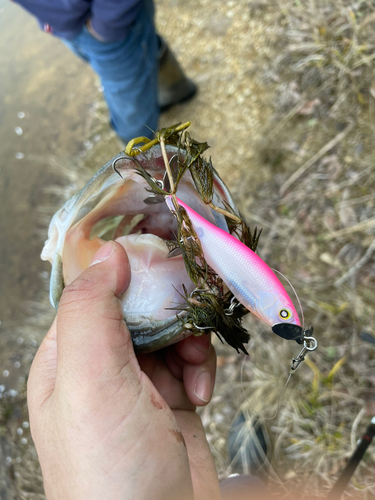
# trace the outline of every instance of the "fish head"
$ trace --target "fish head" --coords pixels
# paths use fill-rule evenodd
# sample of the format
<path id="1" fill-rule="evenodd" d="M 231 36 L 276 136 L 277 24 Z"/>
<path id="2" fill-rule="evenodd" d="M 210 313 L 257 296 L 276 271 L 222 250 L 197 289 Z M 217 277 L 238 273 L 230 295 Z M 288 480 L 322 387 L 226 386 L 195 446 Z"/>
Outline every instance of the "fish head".
<path id="1" fill-rule="evenodd" d="M 121 297 L 124 318 L 131 333 L 135 350 L 139 352 L 150 352 L 178 341 L 190 334 L 183 326 L 186 312 L 181 310 L 185 289 L 189 294 L 196 287 L 187 274 L 182 255 L 168 259 L 169 250 L 164 240 L 176 240 L 177 222 L 164 202 L 150 204 L 150 186 L 137 170 L 137 162 L 156 180 L 162 180 L 166 170 L 160 147 L 156 144 L 145 153 L 137 155 L 136 160 L 122 153 L 114 157 L 95 174 L 85 187 L 65 203 L 51 220 L 47 239 L 41 257 L 51 262 L 50 299 L 53 306 L 57 308 L 63 289 L 78 277 L 90 264 L 97 250 L 108 240 L 115 240 L 125 248 L 129 258 L 131 269 L 131 280 L 129 288 Z M 208 221 L 228 231 L 228 227 L 224 216 L 215 212 L 201 200 L 195 188 L 190 172 L 186 172 L 178 187 L 178 196 Z M 227 203 L 238 213 L 236 206 L 226 186 L 215 171 L 213 183 L 213 203 L 218 206 Z M 166 148 L 169 161 L 178 155 L 183 158 L 185 150 L 169 145 Z"/>
<path id="2" fill-rule="evenodd" d="M 258 294 L 256 306 L 256 314 L 267 323 L 271 326 L 274 333 L 283 338 L 289 340 L 295 340 L 299 343 L 303 336 L 303 331 L 298 314 L 292 301 L 283 287 L 280 288 L 271 292 L 261 292 Z"/>

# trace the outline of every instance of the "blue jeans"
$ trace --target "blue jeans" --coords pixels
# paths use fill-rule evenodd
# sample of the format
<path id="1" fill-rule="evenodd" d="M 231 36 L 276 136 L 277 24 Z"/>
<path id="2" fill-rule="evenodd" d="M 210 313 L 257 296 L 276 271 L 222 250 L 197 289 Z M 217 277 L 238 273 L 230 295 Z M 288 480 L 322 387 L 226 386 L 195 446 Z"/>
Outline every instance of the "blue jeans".
<path id="1" fill-rule="evenodd" d="M 158 40 L 154 25 L 154 11 L 152 1 L 146 0 L 145 5 L 129 32 L 126 38 L 122 41 L 108 43 L 97 40 L 84 25 L 81 32 L 72 40 L 63 40 L 66 45 L 77 55 L 91 65 L 94 70 L 100 77 L 110 114 L 111 125 L 120 137 L 126 142 L 135 137 L 142 136 L 153 138 L 153 131 L 157 130 L 159 115 L 159 109 L 157 97 L 158 61 L 157 55 L 158 49 Z"/>

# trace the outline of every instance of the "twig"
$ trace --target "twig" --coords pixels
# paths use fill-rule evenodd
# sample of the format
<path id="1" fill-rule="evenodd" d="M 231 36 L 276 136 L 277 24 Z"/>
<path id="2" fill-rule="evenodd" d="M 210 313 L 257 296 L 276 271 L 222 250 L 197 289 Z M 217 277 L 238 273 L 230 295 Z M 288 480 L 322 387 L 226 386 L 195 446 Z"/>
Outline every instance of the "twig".
<path id="1" fill-rule="evenodd" d="M 172 173 L 167 155 L 164 138 L 161 136 L 159 140 L 162 154 L 164 162 L 170 185 L 171 191 L 172 196 L 175 195 L 175 185 Z"/>
<path id="2" fill-rule="evenodd" d="M 352 122 L 341 132 L 334 138 L 321 148 L 319 152 L 317 153 L 311 158 L 295 172 L 289 178 L 280 188 L 280 196 L 283 196 L 287 189 L 297 180 L 312 166 L 323 156 L 337 144 L 344 139 L 347 134 L 353 129 L 354 123 Z"/>
<path id="3" fill-rule="evenodd" d="M 326 241 L 329 241 L 335 238 L 347 235 L 348 234 L 352 234 L 353 232 L 364 231 L 369 229 L 375 226 L 375 217 L 374 217 L 367 219 L 353 226 L 348 227 L 343 229 L 332 232 L 331 234 L 325 235 L 323 239 Z"/>
<path id="4" fill-rule="evenodd" d="M 162 137 L 161 135 L 159 140 L 162 154 L 165 166 L 169 181 L 171 190 L 171 195 L 173 204 L 177 212 L 179 206 L 176 195 L 175 190 L 175 185 L 172 173 L 167 155 L 166 149 L 165 146 L 165 142 L 163 136 Z"/>
<path id="5" fill-rule="evenodd" d="M 371 200 L 375 198 L 375 193 L 372 194 L 368 195 L 366 195 L 361 197 L 349 199 L 343 201 L 338 203 L 338 206 L 342 208 L 345 207 L 352 206 L 360 203 L 364 203 Z"/>
<path id="6" fill-rule="evenodd" d="M 175 191 L 175 185 L 172 173 L 168 159 L 166 151 L 164 138 L 161 136 L 159 140 L 162 154 L 170 184 L 172 197 L 176 208 L 178 207 Z M 241 219 L 235 215 L 221 208 L 216 206 L 211 202 L 209 205 L 212 209 L 222 214 L 223 215 L 232 219 L 239 223 L 241 222 Z"/>
<path id="7" fill-rule="evenodd" d="M 348 180 L 344 181 L 339 184 L 332 186 L 325 191 L 323 195 L 328 195 L 328 196 L 338 191 L 343 191 L 344 188 L 349 187 L 356 184 L 361 179 L 374 169 L 374 165 L 372 163 L 370 166 L 365 169 L 364 169 L 352 178 Z"/>
<path id="8" fill-rule="evenodd" d="M 348 271 L 340 278 L 334 282 L 334 286 L 338 287 L 342 285 L 346 280 L 350 278 L 364 265 L 365 265 L 372 255 L 375 250 L 375 237 L 374 239 L 361 259 Z"/>
<path id="9" fill-rule="evenodd" d="M 237 216 L 227 211 L 226 210 L 216 206 L 212 203 L 212 202 L 208 204 L 209 207 L 225 216 L 234 220 L 239 223 L 241 223 L 241 219 Z"/>

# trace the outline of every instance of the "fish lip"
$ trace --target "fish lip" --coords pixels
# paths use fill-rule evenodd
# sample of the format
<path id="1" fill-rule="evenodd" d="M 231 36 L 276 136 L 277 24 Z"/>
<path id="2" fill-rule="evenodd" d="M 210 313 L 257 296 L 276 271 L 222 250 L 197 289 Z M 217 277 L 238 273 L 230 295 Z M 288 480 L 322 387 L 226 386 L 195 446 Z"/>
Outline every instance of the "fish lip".
<path id="1" fill-rule="evenodd" d="M 156 349 L 160 348 L 160 343 L 164 347 L 175 343 L 190 335 L 184 326 L 183 318 L 187 315 L 187 311 L 181 311 L 174 316 L 163 320 L 154 320 L 150 317 L 139 315 L 138 320 L 134 323 L 129 317 L 124 319 L 131 334 L 135 352 L 140 353 L 146 353 L 151 352 Z"/>
<path id="2" fill-rule="evenodd" d="M 289 323 L 278 323 L 272 326 L 272 331 L 277 335 L 287 340 L 295 340 L 299 344 L 303 344 L 304 332 L 301 326 L 295 324 Z"/>

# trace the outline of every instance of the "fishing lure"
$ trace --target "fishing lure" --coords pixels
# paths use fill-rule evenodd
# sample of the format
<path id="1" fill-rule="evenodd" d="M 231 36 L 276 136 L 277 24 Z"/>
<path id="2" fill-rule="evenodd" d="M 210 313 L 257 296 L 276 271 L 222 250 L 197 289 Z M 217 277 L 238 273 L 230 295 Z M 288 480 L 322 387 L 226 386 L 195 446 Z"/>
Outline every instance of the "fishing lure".
<path id="1" fill-rule="evenodd" d="M 233 236 L 206 220 L 178 198 L 175 198 L 179 206 L 185 210 L 200 241 L 206 262 L 220 277 L 239 302 L 251 312 L 272 327 L 274 333 L 287 340 L 296 340 L 300 345 L 304 342 L 306 331 L 303 330 L 298 314 L 287 292 L 275 274 L 265 262 L 254 252 L 244 244 Z M 172 213 L 176 213 L 176 208 L 173 202 L 173 197 L 170 195 L 165 198 L 168 207 Z"/>

